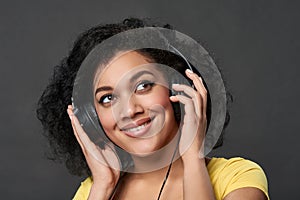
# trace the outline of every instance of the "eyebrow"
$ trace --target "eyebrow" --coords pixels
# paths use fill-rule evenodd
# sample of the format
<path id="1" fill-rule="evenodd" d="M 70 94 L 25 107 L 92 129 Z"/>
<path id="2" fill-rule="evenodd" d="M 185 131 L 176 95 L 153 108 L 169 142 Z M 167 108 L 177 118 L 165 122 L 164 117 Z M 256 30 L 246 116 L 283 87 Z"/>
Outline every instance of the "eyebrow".
<path id="1" fill-rule="evenodd" d="M 96 89 L 95 94 L 95 96 L 98 92 L 105 91 L 109 91 L 113 90 L 113 88 L 109 86 L 102 86 L 104 87 L 100 87 Z"/>
<path id="2" fill-rule="evenodd" d="M 130 83 L 134 81 L 140 77 L 141 76 L 145 74 L 149 74 L 153 76 L 155 75 L 149 71 L 143 70 L 145 71 L 141 71 L 137 73 L 130 78 Z"/>
<path id="3" fill-rule="evenodd" d="M 130 78 L 130 83 L 134 81 L 140 77 L 141 76 L 145 74 L 149 74 L 153 76 L 154 76 L 154 74 L 148 71 L 144 70 L 145 71 L 141 71 L 137 73 Z M 98 92 L 105 91 L 112 91 L 113 89 L 112 87 L 108 86 L 104 86 L 97 88 L 95 92 L 95 96 Z"/>

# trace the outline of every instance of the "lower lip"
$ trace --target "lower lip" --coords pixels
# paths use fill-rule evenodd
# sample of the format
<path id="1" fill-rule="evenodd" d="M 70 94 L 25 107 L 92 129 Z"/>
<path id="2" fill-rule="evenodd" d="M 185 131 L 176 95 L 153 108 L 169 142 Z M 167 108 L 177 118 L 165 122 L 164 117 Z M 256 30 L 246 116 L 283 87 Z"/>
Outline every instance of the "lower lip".
<path id="1" fill-rule="evenodd" d="M 148 132 L 151 126 L 152 122 L 152 119 L 146 126 L 141 129 L 142 130 L 132 132 L 126 131 L 121 131 L 124 133 L 128 136 L 131 137 L 136 138 L 140 138 L 146 135 Z"/>

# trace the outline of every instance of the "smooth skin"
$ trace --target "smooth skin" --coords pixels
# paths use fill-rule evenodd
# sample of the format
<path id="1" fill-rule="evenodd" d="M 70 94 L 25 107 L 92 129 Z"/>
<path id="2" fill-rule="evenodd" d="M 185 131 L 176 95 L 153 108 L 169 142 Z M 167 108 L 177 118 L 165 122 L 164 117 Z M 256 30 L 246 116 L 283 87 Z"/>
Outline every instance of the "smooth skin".
<path id="1" fill-rule="evenodd" d="M 184 105 L 185 113 L 181 132 L 182 134 L 179 147 L 180 158 L 174 162 L 167 182 L 160 199 L 175 199 L 194 200 L 198 199 L 209 200 L 214 200 L 215 198 L 209 175 L 206 166 L 209 160 L 203 156 L 203 144 L 205 136 L 207 122 L 206 118 L 207 92 L 200 77 L 186 69 L 186 74 L 193 82 L 195 89 L 185 85 L 173 84 L 173 90 L 185 92 L 186 96 L 182 95 L 178 95 L 169 97 L 170 102 L 179 102 Z M 81 147 L 89 167 L 92 173 L 93 183 L 88 200 L 108 200 L 120 176 L 118 168 L 118 159 L 115 154 L 114 149 L 107 145 L 102 150 L 92 142 L 82 128 L 72 110 L 72 106 L 68 106 L 68 113 L 70 117 L 75 136 Z M 129 173 L 123 179 L 122 183 L 118 189 L 114 199 L 147 199 L 152 200 L 157 199 L 157 196 L 168 167 L 166 167 L 158 170 L 146 173 Z M 262 200 L 266 199 L 265 195 L 260 189 L 250 188 L 241 188 L 233 191 L 226 196 L 223 200 Z M 190 137 L 190 133 L 196 133 L 196 137 Z M 192 144 L 186 149 L 187 144 Z M 136 54 L 130 56 L 142 56 Z M 114 165 L 114 169 L 110 167 Z"/>
<path id="2" fill-rule="evenodd" d="M 142 154 L 146 155 L 162 148 L 173 139 L 177 132 L 178 128 L 171 102 L 169 98 L 169 91 L 166 85 L 166 80 L 160 70 L 151 64 L 147 58 L 134 51 L 120 54 L 114 59 L 96 76 L 98 81 L 95 84 L 95 108 L 103 129 L 110 140 L 123 149 L 131 154 Z M 149 130 L 136 137 L 129 137 L 123 127 L 130 125 L 152 118 L 150 124 L 151 126 Z M 133 159 L 140 159 L 137 155 Z M 132 136 L 136 134 L 130 134 Z"/>

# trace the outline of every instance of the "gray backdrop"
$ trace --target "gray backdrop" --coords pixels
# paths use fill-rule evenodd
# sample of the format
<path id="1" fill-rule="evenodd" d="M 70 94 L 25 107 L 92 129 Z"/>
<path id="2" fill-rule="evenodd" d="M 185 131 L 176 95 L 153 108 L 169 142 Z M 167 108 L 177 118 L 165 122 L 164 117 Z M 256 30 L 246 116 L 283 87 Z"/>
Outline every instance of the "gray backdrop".
<path id="1" fill-rule="evenodd" d="M 300 1 L 238 1 L 228 0 L 190 1 L 130 0 L 117 2 L 95 1 L 38 1 L 28 0 L 1 2 L 0 13 L 0 28 L 1 120 L 1 162 L 0 166 L 1 180 L 0 195 L 2 199 L 70 199 L 84 177 L 74 177 L 69 174 L 63 165 L 47 160 L 44 153 L 47 147 L 46 141 L 41 134 L 41 126 L 35 116 L 36 103 L 51 75 L 53 66 L 59 63 L 60 59 L 68 53 L 76 36 L 84 30 L 99 23 L 116 22 L 128 16 L 151 17 L 172 24 L 180 31 L 200 40 L 222 69 L 230 89 L 235 98 L 231 111 L 232 120 L 227 131 L 224 146 L 213 154 L 226 157 L 241 156 L 258 162 L 264 169 L 268 178 L 271 199 L 300 199 L 298 178 L 300 178 L 299 165 L 299 90 L 299 33 Z"/>

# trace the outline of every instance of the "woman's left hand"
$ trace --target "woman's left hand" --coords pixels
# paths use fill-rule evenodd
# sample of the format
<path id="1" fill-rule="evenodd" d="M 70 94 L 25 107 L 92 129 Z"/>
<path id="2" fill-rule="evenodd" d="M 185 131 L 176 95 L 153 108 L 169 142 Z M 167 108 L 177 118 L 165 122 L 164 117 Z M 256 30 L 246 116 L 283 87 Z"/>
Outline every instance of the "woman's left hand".
<path id="1" fill-rule="evenodd" d="M 183 123 L 181 127 L 181 137 L 179 147 L 179 152 L 182 156 L 183 159 L 189 157 L 195 158 L 197 155 L 199 159 L 204 157 L 204 142 L 207 125 L 206 113 L 207 101 L 207 91 L 203 83 L 201 78 L 196 74 L 189 70 L 186 70 L 186 74 L 193 82 L 195 89 L 189 86 L 182 84 L 173 84 L 172 87 L 175 91 L 182 92 L 186 95 L 181 95 L 171 96 L 170 100 L 174 102 L 181 102 L 184 106 L 185 114 L 183 117 Z"/>
<path id="2" fill-rule="evenodd" d="M 207 92 L 201 78 L 196 74 L 186 69 L 186 74 L 193 82 L 195 89 L 189 86 L 180 84 L 181 85 L 173 85 L 174 90 L 183 92 L 185 95 L 178 95 L 169 98 L 174 102 L 181 102 L 184 106 L 185 114 L 183 117 L 183 123 L 180 128 L 181 132 L 181 137 L 179 145 L 179 152 L 182 158 L 184 168 L 183 173 L 183 196 L 185 200 L 206 199 L 215 199 L 214 192 L 210 181 L 210 177 L 207 169 L 204 154 L 204 142 L 207 125 L 206 113 L 207 101 Z"/>

